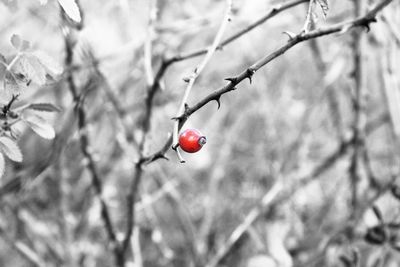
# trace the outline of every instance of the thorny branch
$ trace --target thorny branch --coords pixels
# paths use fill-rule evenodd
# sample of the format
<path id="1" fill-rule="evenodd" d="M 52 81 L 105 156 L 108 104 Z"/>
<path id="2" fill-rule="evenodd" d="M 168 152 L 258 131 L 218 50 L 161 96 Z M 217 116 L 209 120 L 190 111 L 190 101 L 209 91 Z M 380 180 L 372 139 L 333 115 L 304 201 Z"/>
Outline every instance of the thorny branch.
<path id="1" fill-rule="evenodd" d="M 195 69 L 187 81 L 188 84 L 185 90 L 179 109 L 177 113 L 177 118 L 183 113 L 184 113 L 187 106 L 187 101 L 189 97 L 192 88 L 197 78 L 211 59 L 219 44 L 227 27 L 227 26 L 231 19 L 232 0 L 227 0 L 227 6 L 222 22 L 218 31 L 205 57 Z M 177 153 L 181 162 L 184 162 L 179 153 L 178 146 L 178 139 L 179 125 L 180 123 L 178 118 L 174 123 L 173 136 L 173 145 L 172 147 Z M 216 99 L 218 102 L 219 104 L 219 99 Z"/>
<path id="2" fill-rule="evenodd" d="M 298 5 L 302 3 L 308 2 L 308 0 L 294 0 L 274 7 L 266 14 L 251 24 L 228 37 L 218 45 L 217 50 L 221 50 L 227 45 L 241 37 L 259 26 L 271 18 L 284 11 L 288 9 Z M 152 86 L 152 91 L 157 91 L 160 82 L 162 78 L 167 70 L 172 64 L 186 60 L 206 54 L 209 48 L 203 48 L 198 50 L 174 56 L 170 58 L 166 58 L 162 60 L 161 65 L 156 73 L 153 85 Z"/>
<path id="3" fill-rule="evenodd" d="M 254 73 L 267 64 L 283 54 L 296 45 L 300 43 L 308 40 L 335 33 L 344 33 L 355 27 L 363 27 L 369 29 L 371 23 L 376 21 L 376 14 L 394 0 L 385 0 L 380 3 L 363 16 L 357 18 L 353 20 L 314 30 L 307 33 L 302 32 L 293 37 L 284 45 L 279 48 L 275 51 L 265 56 L 259 60 L 235 77 L 226 79 L 229 83 L 206 96 L 201 100 L 192 106 L 187 106 L 183 114 L 178 117 L 179 121 L 179 125 L 178 129 L 180 129 L 191 115 L 203 107 L 210 102 L 215 101 L 219 102 L 222 95 L 236 89 L 236 86 L 246 79 L 251 80 Z M 158 151 L 151 155 L 144 158 L 144 161 L 149 162 L 162 158 L 172 143 L 172 138 L 169 138 L 164 146 Z"/>
<path id="4" fill-rule="evenodd" d="M 35 266 L 39 267 L 46 266 L 46 264 L 44 260 L 40 258 L 40 256 L 33 250 L 24 243 L 20 241 L 16 240 L 14 240 L 7 234 L 6 230 L 1 227 L 0 228 L 0 234 L 2 239 L 9 245 L 14 249 L 28 261 Z"/>

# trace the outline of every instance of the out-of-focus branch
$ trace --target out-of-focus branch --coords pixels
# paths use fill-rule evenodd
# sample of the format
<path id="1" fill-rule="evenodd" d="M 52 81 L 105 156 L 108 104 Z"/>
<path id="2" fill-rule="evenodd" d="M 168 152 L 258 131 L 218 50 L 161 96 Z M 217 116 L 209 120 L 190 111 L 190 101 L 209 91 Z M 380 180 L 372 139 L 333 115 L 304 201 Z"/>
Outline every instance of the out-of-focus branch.
<path id="1" fill-rule="evenodd" d="M 381 17 L 383 21 L 387 24 L 388 28 L 392 34 L 396 41 L 399 47 L 400 45 L 400 31 L 398 29 L 391 20 L 384 15 L 381 16 Z"/>
<path id="2" fill-rule="evenodd" d="M 302 32 L 292 38 L 284 45 L 279 48 L 275 51 L 265 56 L 252 65 L 235 77 L 225 79 L 229 81 L 229 83 L 221 88 L 208 95 L 192 106 L 185 109 L 184 113 L 179 116 L 179 125 L 178 129 L 180 129 L 191 115 L 210 102 L 215 101 L 219 102 L 222 95 L 236 89 L 236 86 L 246 79 L 252 80 L 251 79 L 255 72 L 270 62 L 277 58 L 296 45 L 304 41 L 335 33 L 344 33 L 355 27 L 362 27 L 369 28 L 371 22 L 375 22 L 377 13 L 390 4 L 394 0 L 384 0 L 363 16 L 355 19 L 319 29 L 314 30 L 307 33 Z M 164 146 L 157 152 L 144 158 L 144 161 L 151 162 L 163 157 L 172 143 L 172 138 L 169 138 Z"/>
<path id="3" fill-rule="evenodd" d="M 241 224 L 238 225 L 224 244 L 220 248 L 214 257 L 212 257 L 206 267 L 216 267 L 226 257 L 241 238 L 247 231 L 252 224 L 270 208 L 283 202 L 291 198 L 291 196 L 312 182 L 321 175 L 335 165 L 338 160 L 344 156 L 352 145 L 352 137 L 339 145 L 335 151 L 328 156 L 321 162 L 315 166 L 310 171 L 298 178 L 299 174 L 297 172 L 287 175 L 291 178 L 285 179 L 285 181 L 297 181 L 289 185 L 284 183 L 281 179 L 275 183 L 271 189 L 266 193 L 260 202 L 260 205 L 251 210 Z M 378 127 L 381 123 L 386 122 L 378 118 L 378 120 L 370 123 L 375 127 Z M 374 131 L 376 128 L 369 127 L 370 131 Z"/>
<path id="4" fill-rule="evenodd" d="M 93 156 L 91 153 L 89 146 L 90 141 L 86 127 L 87 123 L 86 114 L 84 107 L 84 99 L 78 91 L 78 89 L 75 83 L 72 71 L 67 71 L 67 83 L 75 105 L 75 110 L 78 121 L 78 131 L 81 151 L 87 161 L 86 167 L 91 175 L 93 188 L 96 196 L 100 203 L 101 209 L 101 216 L 113 250 L 117 266 L 123 266 L 124 258 L 119 252 L 119 248 L 108 208 L 102 194 L 102 182 Z M 74 52 L 74 46 L 75 44 L 70 35 L 72 30 L 69 28 L 65 28 L 65 65 L 67 68 L 72 65 Z"/>
<path id="5" fill-rule="evenodd" d="M 42 267 L 46 266 L 46 264 L 44 260 L 40 258 L 40 257 L 35 251 L 30 248 L 24 243 L 20 241 L 13 240 L 6 232 L 6 230 L 1 227 L 0 228 L 0 235 L 3 240 L 11 247 L 14 249 L 22 256 L 28 261 L 35 266 Z"/>
<path id="6" fill-rule="evenodd" d="M 343 139 L 343 120 L 340 111 L 338 97 L 338 93 L 336 89 L 333 85 L 331 81 L 326 81 L 326 78 L 323 83 L 332 117 L 333 123 L 337 131 L 337 135 L 339 139 Z M 328 75 L 328 67 L 322 56 L 321 50 L 317 39 L 310 39 L 310 47 L 313 54 L 313 58 L 315 59 L 317 67 L 321 73 L 321 75 L 327 77 Z M 334 63 L 332 68 L 336 68 L 335 63 Z"/>
<path id="7" fill-rule="evenodd" d="M 125 254 L 125 253 L 129 246 L 135 224 L 135 204 L 143 172 L 142 166 L 145 161 L 143 156 L 146 139 L 148 133 L 150 129 L 150 124 L 152 116 L 153 107 L 153 100 L 156 92 L 159 87 L 159 82 L 161 77 L 155 76 L 152 85 L 149 79 L 153 78 L 151 67 L 151 61 L 149 66 L 145 67 L 147 74 L 148 78 L 148 88 L 147 93 L 145 99 L 145 109 L 141 123 L 142 134 L 138 149 L 139 151 L 139 159 L 136 161 L 134 169 L 134 175 L 131 184 L 127 199 L 127 220 L 126 231 L 122 242 L 121 249 L 121 253 Z M 157 6 L 155 1 L 150 9 L 150 23 L 151 25 L 156 18 L 152 16 L 156 14 Z M 146 57 L 151 57 L 151 51 L 146 52 Z M 147 50 L 151 49 L 151 47 L 147 47 Z M 152 60 L 148 58 L 147 61 Z M 149 35 L 148 38 L 152 38 Z M 151 40 L 147 41 L 151 43 Z"/>
<path id="8" fill-rule="evenodd" d="M 305 23 L 303 27 L 303 32 L 307 33 L 308 32 L 311 30 L 313 30 L 315 26 L 315 12 L 316 0 L 309 0 L 309 4 L 307 14 Z"/>
<path id="9" fill-rule="evenodd" d="M 353 153 L 349 170 L 351 189 L 351 195 L 352 215 L 357 208 L 358 188 L 358 183 L 361 178 L 358 173 L 359 169 L 359 160 L 362 156 L 365 144 L 365 139 L 364 134 L 366 123 L 366 104 L 367 90 L 365 80 L 363 61 L 364 53 L 363 54 L 365 36 L 360 32 L 353 32 L 353 38 L 352 49 L 354 57 L 353 60 L 354 68 L 353 72 L 354 78 L 354 92 L 353 107 L 354 111 L 353 132 L 353 138 L 352 142 L 353 149 Z M 354 14 L 357 18 L 364 10 L 364 5 L 362 0 L 356 0 L 354 3 Z"/>

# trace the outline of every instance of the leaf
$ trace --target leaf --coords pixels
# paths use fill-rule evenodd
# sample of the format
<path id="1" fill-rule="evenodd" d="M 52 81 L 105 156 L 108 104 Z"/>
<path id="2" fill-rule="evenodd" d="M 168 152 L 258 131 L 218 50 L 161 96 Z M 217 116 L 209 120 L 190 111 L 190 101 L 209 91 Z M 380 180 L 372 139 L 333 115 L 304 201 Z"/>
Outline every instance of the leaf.
<path id="1" fill-rule="evenodd" d="M 325 19 L 326 19 L 329 8 L 328 0 L 317 0 L 321 8 Z"/>
<path id="2" fill-rule="evenodd" d="M 12 97 L 12 94 L 8 91 L 4 89 L 1 89 L 0 87 L 0 105 L 5 105 L 9 103 Z"/>
<path id="3" fill-rule="evenodd" d="M 43 138 L 48 139 L 54 139 L 55 135 L 55 131 L 53 127 L 43 118 L 35 114 L 31 114 L 28 116 L 23 118 L 24 120 L 33 131 Z"/>
<path id="4" fill-rule="evenodd" d="M 0 56 L 0 79 L 1 81 L 4 77 L 6 71 L 7 65 L 7 63 L 5 58 L 1 53 Z"/>
<path id="5" fill-rule="evenodd" d="M 5 170 L 5 161 L 4 157 L 2 153 L 0 153 L 0 177 L 1 179 L 4 174 Z"/>
<path id="6" fill-rule="evenodd" d="M 20 73 L 30 80 L 31 81 L 39 85 L 43 85 L 45 84 L 47 79 L 46 77 L 47 71 L 45 67 L 40 61 L 37 57 L 32 54 L 28 53 L 24 53 L 19 59 L 14 69 L 15 74 L 16 73 Z"/>
<path id="7" fill-rule="evenodd" d="M 13 34 L 10 41 L 11 41 L 11 43 L 14 47 L 15 48 L 18 50 L 19 50 L 22 43 L 22 40 L 20 36 L 19 35 Z"/>
<path id="8" fill-rule="evenodd" d="M 41 63 L 49 74 L 52 76 L 56 75 L 60 75 L 62 73 L 63 69 L 60 64 L 59 64 L 50 56 L 44 52 L 42 51 L 35 51 L 35 52 L 31 54 L 36 57 Z"/>
<path id="9" fill-rule="evenodd" d="M 30 109 L 38 111 L 49 112 L 60 112 L 61 110 L 60 108 L 50 103 L 34 103 L 36 104 L 31 104 L 24 109 Z"/>
<path id="10" fill-rule="evenodd" d="M 20 87 L 17 82 L 16 78 L 12 72 L 6 71 L 5 77 L 4 80 L 4 88 L 6 92 L 7 93 L 16 94 L 20 92 Z"/>
<path id="11" fill-rule="evenodd" d="M 80 12 L 79 7 L 75 1 L 76 0 L 57 0 L 64 11 L 68 16 L 70 18 L 74 21 L 80 23 L 81 21 L 81 16 Z"/>
<path id="12" fill-rule="evenodd" d="M 29 41 L 23 40 L 19 35 L 15 34 L 13 34 L 10 41 L 11 41 L 11 43 L 14 47 L 16 49 L 19 51 L 25 51 L 29 49 L 31 45 Z"/>
<path id="13" fill-rule="evenodd" d="M 23 52 L 18 61 L 13 68 L 13 72 L 21 74 L 26 84 L 32 82 L 40 86 L 45 84 L 56 75 L 60 75 L 62 72 L 62 68 L 49 56 L 42 52 L 36 52 L 32 53 L 28 52 Z"/>
<path id="14" fill-rule="evenodd" d="M 16 142 L 9 138 L 2 136 L 4 137 L 0 137 L 0 148 L 9 159 L 16 162 L 22 162 L 23 158 L 22 152 Z"/>

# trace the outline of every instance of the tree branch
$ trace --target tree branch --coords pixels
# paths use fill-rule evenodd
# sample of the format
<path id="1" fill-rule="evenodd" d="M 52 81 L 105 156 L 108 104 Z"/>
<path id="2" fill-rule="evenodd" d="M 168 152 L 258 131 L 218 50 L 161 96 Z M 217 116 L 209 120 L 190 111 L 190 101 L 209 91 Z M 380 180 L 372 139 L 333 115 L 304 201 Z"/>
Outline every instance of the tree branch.
<path id="1" fill-rule="evenodd" d="M 376 21 L 375 17 L 377 13 L 393 1 L 394 0 L 384 0 L 363 16 L 347 22 L 344 22 L 323 28 L 314 30 L 307 33 L 302 32 L 290 39 L 289 42 L 279 48 L 275 51 L 265 56 L 235 77 L 226 79 L 230 83 L 211 93 L 192 106 L 187 108 L 184 113 L 179 116 L 179 130 L 183 126 L 187 119 L 194 113 L 212 101 L 218 101 L 222 95 L 231 91 L 235 90 L 237 85 L 246 79 L 250 80 L 254 73 L 267 64 L 283 54 L 291 48 L 300 43 L 315 38 L 336 33 L 344 33 L 355 27 L 364 27 L 369 28 L 369 24 Z M 158 151 L 142 159 L 148 163 L 163 157 L 172 143 L 172 138 L 168 138 L 164 146 Z"/>
<path id="2" fill-rule="evenodd" d="M 80 95 L 74 80 L 72 71 L 67 71 L 67 83 L 75 105 L 75 110 L 78 120 L 78 131 L 81 151 L 88 162 L 86 166 L 91 175 L 93 188 L 96 196 L 100 203 L 101 209 L 101 217 L 104 223 L 105 229 L 111 242 L 111 246 L 113 250 L 117 266 L 123 266 L 120 262 L 124 262 L 123 255 L 120 254 L 115 232 L 112 223 L 110 215 L 105 201 L 102 195 L 102 184 L 101 179 L 92 154 L 91 153 L 89 147 L 89 137 L 86 128 L 87 123 L 86 118 L 86 113 L 84 109 L 84 101 Z M 65 36 L 65 49 L 66 53 L 65 58 L 65 65 L 69 70 L 73 60 L 73 55 L 74 43 L 71 39 L 70 34 L 71 29 L 67 29 Z"/>

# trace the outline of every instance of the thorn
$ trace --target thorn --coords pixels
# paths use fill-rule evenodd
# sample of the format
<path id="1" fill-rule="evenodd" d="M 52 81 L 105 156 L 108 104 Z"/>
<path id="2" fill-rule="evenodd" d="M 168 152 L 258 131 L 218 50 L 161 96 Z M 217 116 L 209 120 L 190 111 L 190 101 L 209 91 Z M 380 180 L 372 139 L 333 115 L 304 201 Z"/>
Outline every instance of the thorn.
<path id="1" fill-rule="evenodd" d="M 184 82 L 189 83 L 190 82 L 190 78 L 186 77 L 184 77 L 183 80 Z"/>
<path id="2" fill-rule="evenodd" d="M 249 67 L 246 71 L 247 73 L 247 77 L 249 80 L 250 84 L 252 84 L 252 77 L 255 72 L 256 71 L 250 68 Z"/>
<path id="3" fill-rule="evenodd" d="M 163 154 L 164 155 L 160 155 L 160 158 L 163 159 L 167 160 L 168 162 L 170 159 L 168 157 Z"/>
<path id="4" fill-rule="evenodd" d="M 216 101 L 218 105 L 217 109 L 219 110 L 221 105 L 221 104 L 220 100 L 221 96 L 219 96 L 215 98 L 215 102 Z"/>
<path id="5" fill-rule="evenodd" d="M 190 109 L 188 104 L 186 102 L 184 105 L 185 113 Z"/>
<path id="6" fill-rule="evenodd" d="M 237 78 L 233 77 L 231 78 L 226 78 L 224 79 L 232 83 L 236 83 L 237 82 Z"/>
<path id="7" fill-rule="evenodd" d="M 176 120 L 177 121 L 182 120 L 183 116 L 181 115 L 182 116 L 172 117 L 171 120 Z"/>
<path id="8" fill-rule="evenodd" d="M 366 30 L 367 34 L 368 33 L 370 32 L 370 27 L 369 23 L 364 24 L 366 25 L 362 25 Z"/>
<path id="9" fill-rule="evenodd" d="M 297 35 L 292 32 L 288 31 L 283 31 L 285 32 L 281 32 L 289 37 L 289 41 L 292 41 L 296 36 Z"/>
<path id="10" fill-rule="evenodd" d="M 173 145 L 172 144 L 171 148 L 176 151 L 179 145 L 179 143 L 177 143 Z"/>

